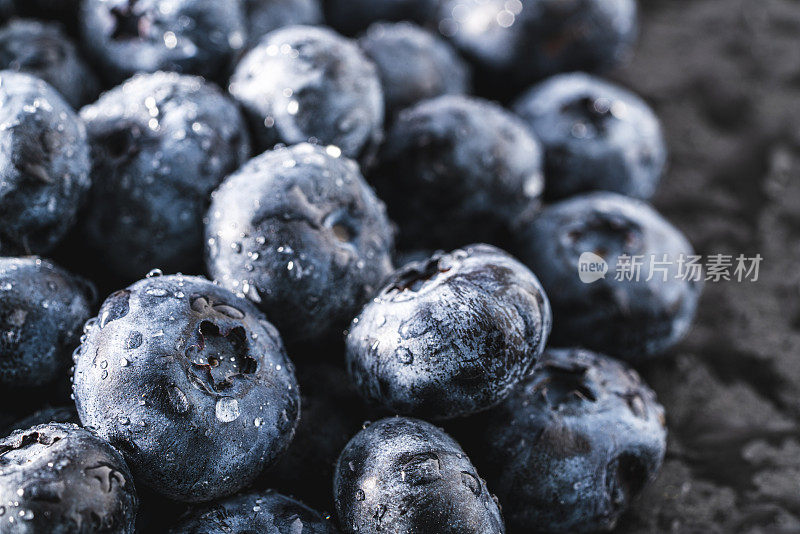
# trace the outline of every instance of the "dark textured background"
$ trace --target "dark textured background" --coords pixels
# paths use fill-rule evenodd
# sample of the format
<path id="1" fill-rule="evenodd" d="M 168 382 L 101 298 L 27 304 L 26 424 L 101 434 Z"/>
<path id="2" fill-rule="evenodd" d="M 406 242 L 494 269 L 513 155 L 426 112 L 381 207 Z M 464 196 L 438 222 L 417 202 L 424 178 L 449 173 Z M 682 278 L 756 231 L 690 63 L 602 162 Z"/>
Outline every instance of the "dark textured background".
<path id="1" fill-rule="evenodd" d="M 620 532 L 736 532 L 759 533 L 800 532 L 800 238 L 800 1 L 792 0 L 642 0 L 642 33 L 634 59 L 611 76 L 640 93 L 655 106 L 664 123 L 671 152 L 669 169 L 654 204 L 689 236 L 700 254 L 761 254 L 764 258 L 758 283 L 707 283 L 695 328 L 673 356 L 643 370 L 667 409 L 670 431 L 669 448 L 662 473 L 620 525 Z"/>

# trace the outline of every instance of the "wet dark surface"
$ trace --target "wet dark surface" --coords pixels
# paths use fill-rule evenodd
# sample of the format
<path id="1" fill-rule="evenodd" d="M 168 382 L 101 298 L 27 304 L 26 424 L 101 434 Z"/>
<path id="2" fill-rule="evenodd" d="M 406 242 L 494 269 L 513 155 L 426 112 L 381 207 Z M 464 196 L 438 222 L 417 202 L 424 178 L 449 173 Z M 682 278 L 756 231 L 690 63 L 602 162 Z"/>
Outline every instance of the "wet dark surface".
<path id="1" fill-rule="evenodd" d="M 714 532 L 779 533 L 800 532 L 800 238 L 800 3 L 794 0 L 644 0 L 641 40 L 631 63 L 611 76 L 646 97 L 664 121 L 671 153 L 670 168 L 655 201 L 657 208 L 688 235 L 700 254 L 763 255 L 759 281 L 707 283 L 696 326 L 672 356 L 643 370 L 666 408 L 670 433 L 668 455 L 662 473 L 620 524 L 619 532 Z"/>

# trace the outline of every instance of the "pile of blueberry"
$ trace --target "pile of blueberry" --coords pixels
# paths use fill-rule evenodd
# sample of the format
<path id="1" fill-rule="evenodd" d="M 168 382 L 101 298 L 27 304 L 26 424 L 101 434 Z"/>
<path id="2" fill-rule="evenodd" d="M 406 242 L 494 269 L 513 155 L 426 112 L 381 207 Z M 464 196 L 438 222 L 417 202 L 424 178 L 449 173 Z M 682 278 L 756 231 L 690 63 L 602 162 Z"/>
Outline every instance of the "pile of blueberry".
<path id="1" fill-rule="evenodd" d="M 687 238 L 648 205 L 666 165 L 666 151 L 658 118 L 639 97 L 594 75 L 628 56 L 637 33 L 635 0 L 173 0 L 4 0 L 0 7 L 0 264 L 0 437 L 0 533 L 319 533 L 475 534 L 608 531 L 661 466 L 666 446 L 665 412 L 633 367 L 667 352 L 689 329 L 702 287 L 671 272 L 645 281 L 612 276 L 618 257 L 692 255 Z M 591 284 L 579 278 L 578 261 L 587 251 L 606 262 L 612 272 Z"/>

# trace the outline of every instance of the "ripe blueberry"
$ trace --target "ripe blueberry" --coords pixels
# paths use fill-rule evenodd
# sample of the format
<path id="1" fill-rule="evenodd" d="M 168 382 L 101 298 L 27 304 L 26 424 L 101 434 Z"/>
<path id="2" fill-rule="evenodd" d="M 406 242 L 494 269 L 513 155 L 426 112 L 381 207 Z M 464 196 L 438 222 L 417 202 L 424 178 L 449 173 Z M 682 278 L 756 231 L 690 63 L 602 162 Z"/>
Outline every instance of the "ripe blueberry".
<path id="1" fill-rule="evenodd" d="M 499 406 L 487 414 L 482 468 L 492 489 L 497 492 L 510 530 L 517 532 L 594 532 L 611 530 L 631 501 L 657 473 L 663 460 L 666 444 L 664 412 L 649 387 L 643 383 L 636 372 L 615 360 L 579 349 L 546 351 L 534 373 Z"/>
<path id="2" fill-rule="evenodd" d="M 559 345 L 575 345 L 599 351 L 634 363 L 643 361 L 669 349 L 686 334 L 694 316 L 702 285 L 684 265 L 695 253 L 683 234 L 646 203 L 616 194 L 600 192 L 579 196 L 551 205 L 535 218 L 520 225 L 518 252 L 521 260 L 536 273 L 550 297 L 554 315 L 553 342 Z M 605 277 L 588 284 L 580 278 L 581 257 L 588 253 L 599 263 L 601 259 L 609 267 Z"/>
<path id="3" fill-rule="evenodd" d="M 396 417 L 381 420 L 366 427 L 347 444 L 336 465 L 334 491 L 340 526 L 346 533 L 370 534 L 383 532 L 425 534 L 503 534 L 505 530 L 498 506 L 468 458 L 458 444 L 439 428 L 420 420 Z"/>
<path id="4" fill-rule="evenodd" d="M 580 72 L 555 76 L 532 88 L 517 101 L 515 109 L 544 146 L 546 166 L 546 195 L 551 198 L 561 198 L 593 190 L 607 190 L 634 197 L 648 199 L 654 194 L 666 163 L 666 148 L 659 120 L 647 104 L 631 92 L 595 77 Z"/>
<path id="5" fill-rule="evenodd" d="M 391 271 L 392 231 L 384 207 L 363 179 L 355 162 L 343 157 L 336 147 L 321 148 L 307 143 L 267 152 L 252 160 L 227 179 L 214 194 L 206 225 L 207 247 L 207 264 L 210 274 L 226 288 L 244 295 L 257 304 L 290 342 L 319 340 L 334 332 L 338 335 L 385 276 Z"/>
<path id="6" fill-rule="evenodd" d="M 426 261 L 410 263 L 392 275 L 378 294 L 352 323 L 346 341 L 348 370 L 357 388 L 366 399 L 400 413 L 429 418 L 444 419 L 467 415 L 489 408 L 501 401 L 530 370 L 543 350 L 551 327 L 551 312 L 547 298 L 538 280 L 527 268 L 503 251 L 488 245 L 475 245 L 447 254 L 436 254 Z"/>
<path id="7" fill-rule="evenodd" d="M 81 421 L 123 452 L 138 480 L 167 497 L 188 502 L 206 501 L 232 494 L 246 486 L 283 453 L 292 440 L 299 415 L 299 395 L 292 365 L 286 356 L 279 335 L 251 303 L 202 278 L 177 276 L 151 276 L 110 296 L 101 307 L 98 317 L 87 322 L 85 339 L 76 355 L 74 394 Z"/>
<path id="8" fill-rule="evenodd" d="M 536 203 L 544 187 L 542 152 L 539 144 L 519 118 L 492 103 L 471 97 L 447 95 L 422 102 L 401 112 L 380 152 L 379 166 L 368 175 L 379 194 L 387 203 L 390 215 L 400 226 L 400 243 L 407 248 L 454 248 L 477 240 L 491 242 L 525 211 Z"/>
<path id="9" fill-rule="evenodd" d="M 0 440 L 0 513 L 0 533 L 90 534 L 100 532 L 133 534 L 138 503 L 133 479 L 121 455 L 107 443 L 90 432 L 72 424 L 57 424 L 53 423 L 18 431 Z"/>
<path id="10" fill-rule="evenodd" d="M 242 117 L 234 103 L 215 87 L 200 78 L 169 73 L 142 74 L 103 95 L 98 102 L 81 110 L 92 144 L 94 188 L 84 227 L 90 246 L 106 266 L 126 281 L 134 280 L 156 267 L 173 271 L 190 271 L 198 269 L 202 262 L 203 219 L 210 194 L 226 175 L 238 168 L 249 157 L 249 143 Z"/>
<path id="11" fill-rule="evenodd" d="M 270 33 L 242 59 L 231 78 L 230 92 L 242 106 L 251 123 L 259 149 L 268 149 L 278 143 L 292 144 L 315 140 L 324 145 L 337 145 L 347 157 L 369 156 L 380 141 L 383 121 L 383 100 L 380 82 L 374 66 L 363 54 L 354 42 L 322 27 L 290 26 Z"/>

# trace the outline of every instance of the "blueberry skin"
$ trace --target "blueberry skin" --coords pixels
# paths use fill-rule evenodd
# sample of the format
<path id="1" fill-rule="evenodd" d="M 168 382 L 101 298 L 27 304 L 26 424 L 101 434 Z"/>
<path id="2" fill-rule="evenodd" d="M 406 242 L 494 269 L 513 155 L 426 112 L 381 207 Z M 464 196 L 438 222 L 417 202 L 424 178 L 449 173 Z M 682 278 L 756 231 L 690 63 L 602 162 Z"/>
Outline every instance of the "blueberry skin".
<path id="1" fill-rule="evenodd" d="M 525 211 L 537 202 L 544 188 L 543 155 L 540 145 L 519 118 L 490 102 L 470 97 L 446 95 L 422 102 L 401 112 L 380 152 L 378 166 L 369 176 L 380 197 L 386 200 L 391 218 L 400 226 L 399 243 L 406 248 L 454 248 L 475 241 L 493 242 Z"/>
<path id="2" fill-rule="evenodd" d="M 173 71 L 213 78 L 222 75 L 236 54 L 244 48 L 246 40 L 243 6 L 240 0 L 83 0 L 79 23 L 84 48 L 90 52 L 99 66 L 99 70 L 109 82 L 118 83 L 139 72 Z"/>
<path id="3" fill-rule="evenodd" d="M 613 67 L 629 54 L 637 35 L 637 6 L 635 0 L 521 0 L 511 7 L 505 0 L 442 0 L 434 17 L 440 31 L 489 75 L 503 75 L 507 84 L 523 84 L 532 82 L 557 73 L 576 70 L 601 71 Z"/>
<path id="4" fill-rule="evenodd" d="M 154 267 L 169 271 L 196 271 L 202 262 L 203 219 L 211 193 L 227 175 L 247 160 L 250 148 L 244 120 L 234 103 L 214 86 L 196 77 L 161 72 L 140 75 L 103 95 L 98 102 L 83 109 L 80 113 L 86 122 L 92 146 L 94 186 L 92 198 L 84 223 L 85 238 L 105 265 L 128 281 L 137 279 Z"/>
<path id="5" fill-rule="evenodd" d="M 392 270 L 393 233 L 383 205 L 363 179 L 355 162 L 341 156 L 335 147 L 322 148 L 307 143 L 267 152 L 252 160 L 227 179 L 213 195 L 206 226 L 208 271 L 225 287 L 249 297 L 276 324 L 287 341 L 313 341 L 342 330 L 377 286 Z"/>
<path id="6" fill-rule="evenodd" d="M 347 157 L 369 156 L 381 140 L 384 104 L 380 82 L 374 65 L 364 55 L 355 43 L 326 28 L 306 26 L 290 26 L 272 32 L 242 58 L 231 79 L 229 91 L 243 108 L 254 132 L 258 147 L 265 151 L 278 143 L 293 144 L 314 140 L 324 145 L 337 145 Z"/>
<path id="7" fill-rule="evenodd" d="M 33 388 L 47 385 L 64 376 L 70 360 L 69 356 L 79 340 L 83 323 L 89 318 L 95 299 L 94 290 L 88 282 L 69 273 L 49 262 L 36 257 L 15 258 L 11 257 L 0 257 L 0 390 Z"/>
<path id="8" fill-rule="evenodd" d="M 3 103 L 0 115 L 0 178 L 0 255 L 39 254 L 49 252 L 71 227 L 90 187 L 90 172 L 89 149 L 84 124 L 57 92 L 45 82 L 30 75 L 6 70 L 0 72 L 0 99 Z"/>
<path id="9" fill-rule="evenodd" d="M 23 430 L 35 426 L 51 423 L 67 423 L 79 425 L 80 421 L 74 404 L 67 406 L 49 407 L 38 410 L 23 418 L 18 420 L 3 428 L 0 432 L 0 436 L 8 435 L 17 430 Z"/>
<path id="10" fill-rule="evenodd" d="M 341 451 L 356 432 L 361 429 L 365 421 L 376 419 L 376 412 L 367 408 L 351 383 L 344 369 L 334 365 L 322 363 L 298 365 L 297 374 L 301 392 L 302 417 L 298 426 L 295 438 L 285 455 L 271 468 L 264 472 L 258 484 L 277 489 L 289 495 L 299 495 L 310 505 L 322 510 L 334 510 L 331 489 L 335 465 Z"/>
<path id="11" fill-rule="evenodd" d="M 0 29 L 0 68 L 31 74 L 49 83 L 73 108 L 77 108 L 95 98 L 99 91 L 98 81 L 79 54 L 73 42 L 66 35 L 58 24 L 41 22 L 32 20 L 15 20 Z"/>
<path id="12" fill-rule="evenodd" d="M 399 413 L 431 419 L 445 419 L 467 415 L 484 410 L 500 402 L 531 369 L 544 349 L 552 324 L 549 301 L 535 275 L 508 254 L 490 245 L 473 245 L 448 254 L 438 253 L 426 261 L 408 264 L 390 277 L 383 288 L 352 323 L 346 341 L 346 360 L 349 373 L 356 387 L 366 399 Z"/>
<path id="13" fill-rule="evenodd" d="M 5 513 L 0 519 L 0 532 L 11 534 L 47 533 L 52 534 L 86 534 L 102 532 L 125 534 L 133 534 L 138 503 L 133 478 L 121 455 L 107 443 L 93 434 L 75 425 L 52 423 L 18 431 L 0 441 L 0 500 L 3 504 Z"/>
<path id="14" fill-rule="evenodd" d="M 643 199 L 653 197 L 666 164 L 667 151 L 659 119 L 648 105 L 637 96 L 623 88 L 584 73 L 572 73 L 555 76 L 530 89 L 515 104 L 514 109 L 523 119 L 544 146 L 546 166 L 546 196 L 558 199 L 593 190 L 605 190 Z"/>
<path id="15" fill-rule="evenodd" d="M 383 532 L 402 534 L 502 534 L 505 529 L 498 505 L 460 446 L 442 430 L 422 420 L 396 417 L 384 419 L 372 424 L 354 436 L 342 452 L 336 466 L 334 488 L 339 525 L 344 532 L 365 534 Z"/>
<path id="16" fill-rule="evenodd" d="M 631 501 L 660 469 L 666 448 L 666 431 L 663 408 L 659 405 L 653 392 L 632 369 L 610 358 L 580 349 L 547 350 L 536 370 L 510 397 L 488 415 L 488 424 L 484 431 L 487 480 L 500 499 L 510 532 L 594 532 L 611 530 Z"/>
<path id="17" fill-rule="evenodd" d="M 439 0 L 324 0 L 326 20 L 336 30 L 346 35 L 354 35 L 364 30 L 373 23 L 380 21 L 413 21 L 419 23 L 428 20 L 436 5 Z"/>
<path id="18" fill-rule="evenodd" d="M 253 46 L 257 44 L 264 35 L 282 27 L 296 25 L 315 25 L 322 24 L 323 20 L 322 8 L 319 0 L 244 0 L 249 43 Z"/>
<path id="19" fill-rule="evenodd" d="M 578 345 L 635 363 L 640 363 L 664 352 L 680 340 L 687 332 L 693 319 L 703 282 L 678 278 L 678 264 L 681 255 L 688 257 L 695 253 L 684 235 L 646 203 L 613 193 L 598 192 L 574 197 L 549 206 L 538 217 L 520 224 L 518 254 L 521 260 L 535 272 L 548 292 L 554 312 L 553 342 L 559 345 Z M 580 256 L 591 251 L 608 262 L 608 275 L 592 283 L 584 283 L 579 279 L 578 264 Z M 639 281 L 616 279 L 621 255 L 643 256 Z M 666 266 L 667 280 L 656 270 L 651 281 L 647 281 L 652 256 L 659 263 L 665 253 L 670 264 Z"/>
<path id="20" fill-rule="evenodd" d="M 469 92 L 471 83 L 469 67 L 448 42 L 420 27 L 407 22 L 399 23 L 376 23 L 369 27 L 364 36 L 359 39 L 359 44 L 364 52 L 376 65 L 383 89 L 387 117 L 393 116 L 402 109 L 423 100 L 446 94 L 463 94 Z"/>
<path id="21" fill-rule="evenodd" d="M 170 530 L 170 534 L 218 534 L 267 532 L 277 534 L 334 534 L 338 532 L 332 524 L 316 511 L 296 500 L 273 491 L 268 490 L 263 492 L 254 492 L 238 495 L 216 503 L 210 504 L 187 513 L 178 526 Z"/>
<path id="22" fill-rule="evenodd" d="M 264 467 L 274 462 L 291 443 L 299 416 L 299 393 L 292 365 L 285 353 L 279 334 L 249 302 L 202 278 L 177 275 L 149 277 L 111 295 L 101 307 L 98 317 L 87 322 L 85 339 L 75 356 L 74 395 L 81 421 L 123 452 L 138 481 L 167 497 L 187 502 L 208 501 L 235 493 L 253 481 Z"/>

